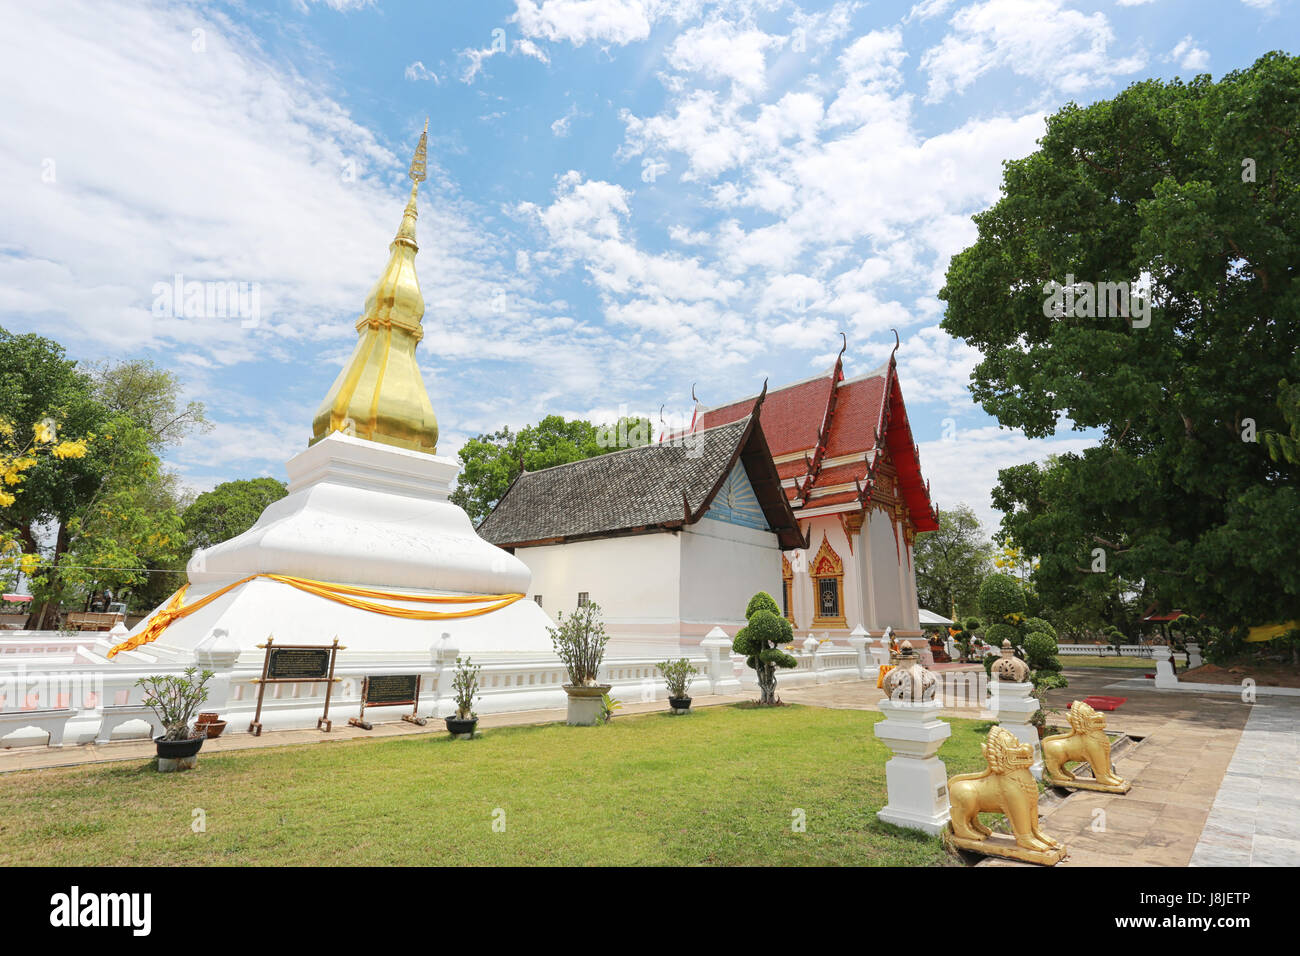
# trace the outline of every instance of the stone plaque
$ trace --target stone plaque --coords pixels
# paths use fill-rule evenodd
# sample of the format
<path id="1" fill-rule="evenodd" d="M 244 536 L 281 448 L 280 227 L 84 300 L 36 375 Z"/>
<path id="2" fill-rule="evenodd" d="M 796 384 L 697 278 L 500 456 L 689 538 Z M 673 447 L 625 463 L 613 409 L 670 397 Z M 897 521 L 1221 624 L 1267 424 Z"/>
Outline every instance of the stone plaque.
<path id="1" fill-rule="evenodd" d="M 273 680 L 319 680 L 328 678 L 330 667 L 331 649 L 328 647 L 312 648 L 273 647 L 269 649 L 267 678 Z"/>
<path id="2" fill-rule="evenodd" d="M 409 675 L 389 675 L 371 676 L 367 678 L 365 703 L 369 706 L 377 706 L 407 704 L 413 704 L 416 698 L 419 676 L 414 674 Z"/>

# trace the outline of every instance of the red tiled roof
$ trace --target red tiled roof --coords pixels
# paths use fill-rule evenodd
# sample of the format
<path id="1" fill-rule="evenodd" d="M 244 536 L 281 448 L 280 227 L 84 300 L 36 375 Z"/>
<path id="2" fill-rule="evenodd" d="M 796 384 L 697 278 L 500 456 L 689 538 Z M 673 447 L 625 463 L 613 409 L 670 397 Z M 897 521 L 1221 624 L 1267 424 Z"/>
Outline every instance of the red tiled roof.
<path id="1" fill-rule="evenodd" d="M 814 448 L 831 392 L 834 371 L 822 376 L 768 392 L 760 413 L 760 421 L 774 457 Z M 728 405 L 702 411 L 694 428 L 701 429 L 734 421 L 750 413 L 755 398 L 751 397 Z"/>
<path id="2" fill-rule="evenodd" d="M 874 446 L 874 432 L 880 420 L 881 405 L 885 386 L 886 376 L 882 370 L 880 374 L 841 383 L 838 390 L 838 396 L 826 453 L 828 458 L 870 451 Z"/>
<path id="3" fill-rule="evenodd" d="M 788 500 L 799 498 L 811 461 L 816 475 L 803 507 L 816 508 L 858 501 L 856 489 L 827 495 L 814 495 L 815 490 L 858 480 L 865 487 L 877 430 L 883 431 L 886 444 L 899 473 L 900 489 L 918 531 L 936 530 L 938 525 L 920 467 L 892 359 L 876 373 L 843 382 L 840 361 L 823 375 L 768 392 L 760 412 L 761 425 L 773 457 L 806 451 L 808 455 L 776 466 L 781 480 L 800 479 L 798 488 L 785 488 Z M 698 430 L 734 421 L 751 412 L 753 397 L 700 412 L 692 428 Z M 822 468 L 823 461 L 850 455 L 861 456 L 861 460 Z M 829 410 L 830 428 L 819 456 L 817 443 Z"/>

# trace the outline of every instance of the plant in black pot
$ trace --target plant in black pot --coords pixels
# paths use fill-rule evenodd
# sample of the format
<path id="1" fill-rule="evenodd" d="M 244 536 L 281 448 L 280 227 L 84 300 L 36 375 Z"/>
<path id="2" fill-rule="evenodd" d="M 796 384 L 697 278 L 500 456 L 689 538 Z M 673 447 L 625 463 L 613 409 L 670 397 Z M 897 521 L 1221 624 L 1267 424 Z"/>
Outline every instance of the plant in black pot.
<path id="1" fill-rule="evenodd" d="M 478 675 L 481 669 L 481 665 L 472 665 L 472 659 L 457 657 L 455 673 L 452 686 L 456 704 L 456 713 L 445 718 L 446 727 L 454 739 L 472 739 L 475 733 L 478 718 L 472 709 L 479 689 Z"/>
<path id="2" fill-rule="evenodd" d="M 164 734 L 154 738 L 158 759 L 158 771 L 169 772 L 190 769 L 196 765 L 198 753 L 206 737 L 206 730 L 194 727 L 193 718 L 208 697 L 207 683 L 214 676 L 214 672 L 190 667 L 180 674 L 154 675 L 139 679 L 135 684 L 144 690 L 143 703 L 154 711 L 164 729 Z"/>
<path id="3" fill-rule="evenodd" d="M 689 688 L 692 678 L 698 671 L 685 657 L 677 660 L 659 662 L 656 666 L 664 678 L 668 690 L 670 706 L 673 714 L 684 714 L 688 712 L 691 702 Z"/>

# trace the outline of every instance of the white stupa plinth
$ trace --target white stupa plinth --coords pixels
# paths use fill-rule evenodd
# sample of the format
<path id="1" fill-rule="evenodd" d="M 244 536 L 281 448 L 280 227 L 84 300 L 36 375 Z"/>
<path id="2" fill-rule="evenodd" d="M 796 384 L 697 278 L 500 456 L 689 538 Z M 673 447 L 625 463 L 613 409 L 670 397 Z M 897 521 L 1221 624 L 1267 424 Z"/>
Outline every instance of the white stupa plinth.
<path id="1" fill-rule="evenodd" d="M 527 593 L 531 572 L 519 559 L 479 538 L 464 511 L 446 499 L 459 466 L 452 459 L 410 451 L 334 432 L 288 461 L 289 495 L 269 506 L 252 528 L 233 539 L 196 553 L 189 563 L 185 606 L 253 573 L 272 573 L 325 582 L 420 594 L 465 595 Z M 353 608 L 269 579 L 259 578 L 240 585 L 193 614 L 177 620 L 147 649 L 160 660 L 191 660 L 195 649 L 219 634 L 224 647 L 238 647 L 241 665 L 262 659 L 256 647 L 272 634 L 277 644 L 328 644 L 336 635 L 347 650 L 340 661 L 428 660 L 431 647 L 447 634 L 446 644 L 480 660 L 501 656 L 547 658 L 554 656 L 546 628 L 553 623 L 535 602 L 526 598 L 485 615 L 430 621 L 410 620 Z M 368 599 L 393 606 L 450 612 L 482 606 L 456 603 L 435 604 Z M 132 633 L 146 627 L 152 613 Z"/>

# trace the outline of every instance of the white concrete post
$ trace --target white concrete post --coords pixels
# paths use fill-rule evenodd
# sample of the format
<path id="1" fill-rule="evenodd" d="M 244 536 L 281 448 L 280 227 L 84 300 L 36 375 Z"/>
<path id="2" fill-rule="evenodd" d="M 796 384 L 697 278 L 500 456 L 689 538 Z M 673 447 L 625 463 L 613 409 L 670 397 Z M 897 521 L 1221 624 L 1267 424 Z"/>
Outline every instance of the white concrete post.
<path id="1" fill-rule="evenodd" d="M 1032 745 L 1034 757 L 1031 771 L 1035 779 L 1041 779 L 1043 766 L 1040 740 L 1037 728 L 1029 722 L 1039 708 L 1039 702 L 1032 696 L 1033 686 L 1031 682 L 1002 681 L 995 676 L 989 686 L 991 693 L 989 707 L 1001 726 L 1015 737 L 1020 743 Z"/>
<path id="2" fill-rule="evenodd" d="M 848 638 L 848 642 L 856 654 L 859 677 L 863 679 L 867 677 L 869 663 L 866 647 L 869 638 L 866 630 L 859 624 L 853 630 Z M 872 667 L 873 675 L 875 669 Z"/>
<path id="3" fill-rule="evenodd" d="M 231 700 L 232 674 L 240 653 L 238 645 L 230 636 L 226 629 L 214 629 L 211 634 L 196 646 L 193 653 L 194 663 L 202 670 L 214 671 L 214 676 L 207 685 L 208 698 L 200 710 L 216 712 L 224 717 Z M 236 730 L 235 725 L 230 723 L 227 730 Z"/>
<path id="4" fill-rule="evenodd" d="M 937 718 L 943 704 L 935 700 L 914 702 L 883 699 L 877 705 L 886 718 L 874 725 L 874 735 L 894 751 L 894 755 L 886 764 L 888 804 L 876 814 L 884 822 L 923 831 L 932 835 L 940 833 L 950 818 L 946 768 L 936 755 L 943 742 L 952 733 L 949 724 Z"/>
<path id="5" fill-rule="evenodd" d="M 1199 644 L 1194 642 L 1190 642 L 1186 644 L 1188 659 L 1188 669 L 1195 668 L 1201 666 L 1203 662 L 1201 656 Z"/>
<path id="6" fill-rule="evenodd" d="M 1167 645 L 1158 645 L 1153 648 L 1153 655 L 1156 661 L 1156 669 L 1155 686 L 1159 689 L 1176 687 L 1179 683 L 1174 673 L 1171 661 L 1171 651 Z"/>
<path id="7" fill-rule="evenodd" d="M 716 695 L 735 695 L 741 693 L 741 684 L 735 673 L 731 657 L 732 640 L 721 627 L 714 626 L 701 643 L 701 648 L 707 660 L 708 676 L 712 693 Z"/>
<path id="8" fill-rule="evenodd" d="M 890 663 L 890 651 L 888 639 L 882 635 L 870 648 L 874 663 L 877 669 Z"/>
<path id="9" fill-rule="evenodd" d="M 434 672 L 434 683 L 430 713 L 435 718 L 448 716 L 455 713 L 455 706 L 452 694 L 452 686 L 459 649 L 452 641 L 450 633 L 444 632 L 431 647 L 431 662 Z"/>

